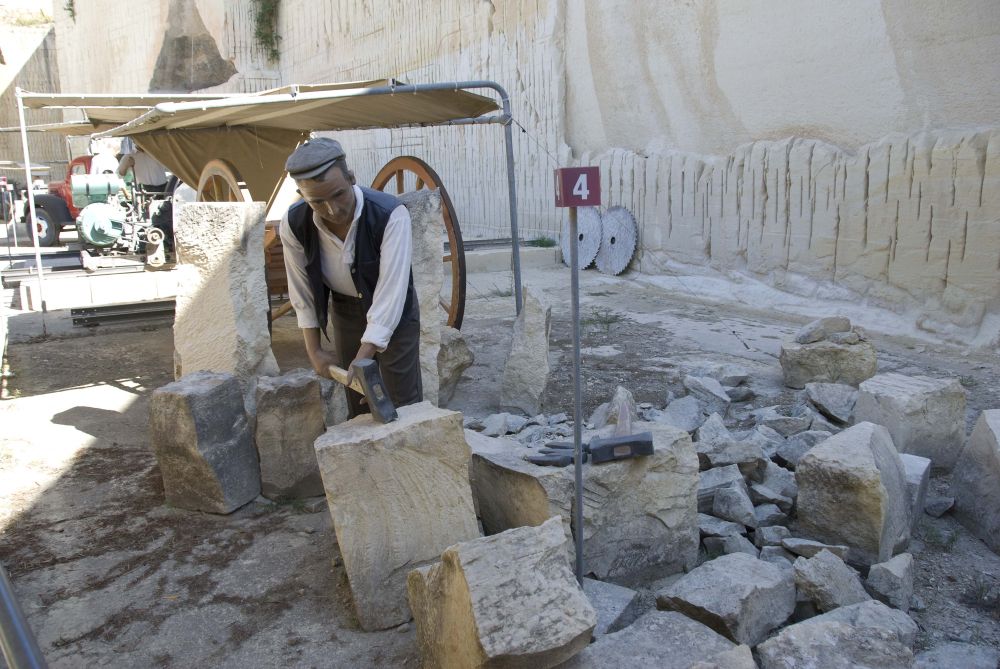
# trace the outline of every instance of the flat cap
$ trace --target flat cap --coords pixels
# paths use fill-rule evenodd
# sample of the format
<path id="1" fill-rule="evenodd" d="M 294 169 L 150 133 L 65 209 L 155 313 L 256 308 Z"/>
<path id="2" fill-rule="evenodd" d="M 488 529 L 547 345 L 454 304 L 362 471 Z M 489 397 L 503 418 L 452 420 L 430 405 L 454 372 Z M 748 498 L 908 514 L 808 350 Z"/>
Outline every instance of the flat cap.
<path id="1" fill-rule="evenodd" d="M 297 180 L 314 178 L 322 174 L 333 165 L 336 160 L 346 157 L 346 153 L 338 141 L 325 137 L 311 138 L 295 149 L 286 160 L 285 169 L 292 178 Z"/>

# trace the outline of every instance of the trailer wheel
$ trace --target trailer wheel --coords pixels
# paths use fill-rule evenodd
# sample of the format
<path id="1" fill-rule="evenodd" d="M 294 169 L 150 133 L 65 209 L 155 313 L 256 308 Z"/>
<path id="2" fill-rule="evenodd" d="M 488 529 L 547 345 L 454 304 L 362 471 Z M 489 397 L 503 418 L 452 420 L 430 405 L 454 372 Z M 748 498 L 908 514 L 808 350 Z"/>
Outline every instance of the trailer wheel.
<path id="1" fill-rule="evenodd" d="M 45 247 L 54 246 L 58 244 L 59 235 L 62 225 L 56 222 L 50 213 L 46 210 L 36 206 L 37 227 L 38 235 L 38 245 Z M 33 241 L 30 224 L 31 217 L 30 212 L 26 212 L 26 222 L 25 229 L 27 233 L 27 240 L 29 245 L 33 245 Z"/>

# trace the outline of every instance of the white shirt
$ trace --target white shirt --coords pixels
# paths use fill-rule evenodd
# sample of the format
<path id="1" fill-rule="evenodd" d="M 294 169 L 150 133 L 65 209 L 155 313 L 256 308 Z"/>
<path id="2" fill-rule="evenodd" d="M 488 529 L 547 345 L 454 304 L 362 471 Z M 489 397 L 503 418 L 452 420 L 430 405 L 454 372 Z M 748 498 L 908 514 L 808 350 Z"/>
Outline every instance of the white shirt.
<path id="1" fill-rule="evenodd" d="M 167 180 L 167 176 L 164 166 L 148 154 L 142 151 L 138 151 L 126 155 L 131 155 L 134 161 L 132 168 L 136 181 L 142 185 L 155 186 L 159 186 L 165 184 Z"/>
<path id="2" fill-rule="evenodd" d="M 99 152 L 92 156 L 90 172 L 91 175 L 98 175 L 108 171 L 113 174 L 117 173 L 118 162 L 112 154 L 104 152 Z"/>
<path id="3" fill-rule="evenodd" d="M 401 317 L 408 289 L 412 257 L 412 243 L 411 220 L 407 209 L 401 205 L 392 210 L 384 232 L 380 253 L 379 276 L 373 297 L 373 303 L 367 314 L 367 327 L 360 341 L 373 344 L 379 352 L 384 351 Z M 318 232 L 324 283 L 335 292 L 360 298 L 349 271 L 354 260 L 355 242 L 357 226 L 364 204 L 363 194 L 359 186 L 353 186 L 356 198 L 356 206 L 352 222 L 344 240 L 340 239 L 314 218 L 313 223 Z M 314 299 L 309 283 L 303 247 L 291 230 L 286 211 L 279 228 L 288 280 L 289 297 L 297 317 L 298 326 L 303 329 L 320 327 L 316 317 Z"/>

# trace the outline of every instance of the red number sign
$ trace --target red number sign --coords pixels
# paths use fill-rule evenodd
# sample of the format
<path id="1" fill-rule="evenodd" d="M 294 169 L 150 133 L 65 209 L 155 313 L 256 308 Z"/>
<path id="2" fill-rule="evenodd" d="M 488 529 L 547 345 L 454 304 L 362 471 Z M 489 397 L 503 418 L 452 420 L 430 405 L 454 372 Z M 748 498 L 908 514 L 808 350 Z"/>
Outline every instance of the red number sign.
<path id="1" fill-rule="evenodd" d="M 555 182 L 556 188 L 555 207 L 564 207 L 599 206 L 601 202 L 601 195 L 599 167 L 585 167 L 561 168 L 555 170 Z"/>

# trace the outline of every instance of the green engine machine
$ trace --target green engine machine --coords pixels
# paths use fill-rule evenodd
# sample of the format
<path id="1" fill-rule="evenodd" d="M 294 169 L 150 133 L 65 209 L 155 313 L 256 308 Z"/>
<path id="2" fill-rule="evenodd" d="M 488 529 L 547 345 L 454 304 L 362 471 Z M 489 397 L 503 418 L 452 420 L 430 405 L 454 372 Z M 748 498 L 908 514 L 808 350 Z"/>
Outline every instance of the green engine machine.
<path id="1" fill-rule="evenodd" d="M 101 248 L 112 246 L 125 234 L 125 226 L 129 212 L 119 204 L 119 196 L 124 192 L 125 184 L 118 176 L 106 174 L 99 175 L 73 175 L 71 182 L 73 205 L 81 209 L 76 221 L 79 234 L 88 243 Z"/>

